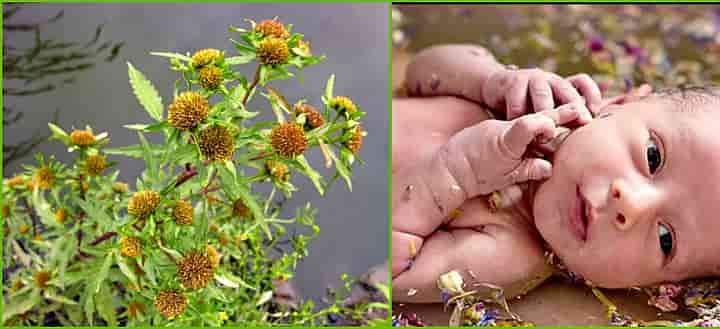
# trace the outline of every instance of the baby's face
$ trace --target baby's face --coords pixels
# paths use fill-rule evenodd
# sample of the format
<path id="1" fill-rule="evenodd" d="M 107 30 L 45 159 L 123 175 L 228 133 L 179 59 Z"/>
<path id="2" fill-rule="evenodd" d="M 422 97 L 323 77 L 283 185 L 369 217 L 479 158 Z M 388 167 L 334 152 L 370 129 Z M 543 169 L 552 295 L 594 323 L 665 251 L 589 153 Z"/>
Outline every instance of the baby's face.
<path id="1" fill-rule="evenodd" d="M 615 288 L 678 280 L 720 272 L 720 166 L 720 109 L 715 109 L 720 103 L 698 105 L 697 113 L 684 113 L 673 109 L 674 102 L 654 97 L 641 101 L 609 108 L 590 123 L 572 132 L 555 154 L 553 176 L 538 189 L 533 206 L 535 223 L 542 236 L 571 270 L 600 286 Z"/>

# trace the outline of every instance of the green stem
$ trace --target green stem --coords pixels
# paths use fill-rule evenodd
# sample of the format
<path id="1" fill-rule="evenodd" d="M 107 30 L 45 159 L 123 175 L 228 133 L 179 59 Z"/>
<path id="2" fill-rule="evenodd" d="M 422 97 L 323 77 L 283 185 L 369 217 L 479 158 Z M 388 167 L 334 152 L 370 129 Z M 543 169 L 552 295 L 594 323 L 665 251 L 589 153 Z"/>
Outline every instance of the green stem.
<path id="1" fill-rule="evenodd" d="M 253 80 L 250 85 L 243 98 L 242 102 L 243 108 L 247 103 L 249 99 L 249 97 L 259 82 L 260 78 L 260 73 L 262 65 L 263 64 L 258 64 L 258 65 L 255 72 Z"/>

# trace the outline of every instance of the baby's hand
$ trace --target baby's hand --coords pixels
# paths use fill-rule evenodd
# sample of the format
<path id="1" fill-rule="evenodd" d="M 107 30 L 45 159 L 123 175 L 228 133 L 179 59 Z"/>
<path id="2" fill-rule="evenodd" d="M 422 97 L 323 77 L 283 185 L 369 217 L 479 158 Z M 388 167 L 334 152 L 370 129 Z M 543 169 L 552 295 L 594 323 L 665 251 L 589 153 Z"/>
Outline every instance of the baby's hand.
<path id="1" fill-rule="evenodd" d="M 578 123 L 582 125 L 593 119 L 590 111 L 596 112 L 601 100 L 601 94 L 598 85 L 586 74 L 579 74 L 564 79 L 556 74 L 538 69 L 502 69 L 492 74 L 483 86 L 483 100 L 488 106 L 499 111 L 505 111 L 508 121 L 524 114 L 549 110 L 564 104 L 581 101 L 588 105 L 578 117 Z"/>

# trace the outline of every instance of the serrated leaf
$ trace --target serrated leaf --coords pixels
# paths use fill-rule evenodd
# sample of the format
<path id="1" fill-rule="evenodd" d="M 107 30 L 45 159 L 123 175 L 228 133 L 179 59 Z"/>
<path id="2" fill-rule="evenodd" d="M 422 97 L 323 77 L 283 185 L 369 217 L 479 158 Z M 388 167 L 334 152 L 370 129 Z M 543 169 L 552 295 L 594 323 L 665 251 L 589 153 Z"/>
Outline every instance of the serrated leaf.
<path id="1" fill-rule="evenodd" d="M 44 292 L 44 297 L 47 299 L 63 304 L 73 305 L 77 305 L 77 302 L 66 297 L 53 294 L 48 291 Z"/>
<path id="2" fill-rule="evenodd" d="M 127 146 L 123 147 L 111 148 L 102 149 L 104 153 L 112 155 L 122 155 L 135 158 L 142 158 L 144 153 L 143 145 L 136 145 Z M 163 145 L 151 144 L 150 147 L 152 151 L 153 156 L 157 157 L 161 156 L 165 146 Z"/>
<path id="3" fill-rule="evenodd" d="M 95 302 L 97 310 L 101 317 L 107 322 L 108 326 L 113 327 L 117 325 L 117 321 L 115 307 L 113 299 L 113 294 L 110 293 L 107 283 L 102 286 L 102 293 L 95 295 L 96 300 Z"/>
<path id="4" fill-rule="evenodd" d="M 272 235 L 270 229 L 265 220 L 265 217 L 261 206 L 252 194 L 250 189 L 245 186 L 238 184 L 236 184 L 237 189 L 241 197 L 245 204 L 251 211 L 255 220 L 258 221 L 258 225 L 263 229 L 269 239 L 272 239 Z"/>
<path id="5" fill-rule="evenodd" d="M 113 256 L 114 252 L 110 251 L 106 256 L 103 262 L 98 271 L 96 276 L 93 281 L 93 285 L 91 285 L 92 289 L 91 291 L 95 294 L 99 292 L 103 282 L 107 279 L 111 265 L 112 265 Z"/>
<path id="6" fill-rule="evenodd" d="M 352 186 L 351 173 L 349 168 L 347 167 L 343 161 L 339 161 L 335 155 L 334 152 L 329 152 L 329 154 L 335 164 L 337 172 L 345 181 L 347 186 L 350 191 L 352 191 Z"/>
<path id="7" fill-rule="evenodd" d="M 156 158 L 153 154 L 150 145 L 142 132 L 138 132 L 138 136 L 140 140 L 143 151 L 143 157 L 146 163 L 146 168 L 150 177 L 153 179 L 158 179 L 158 171 L 159 169 L 156 162 Z"/>
<path id="8" fill-rule="evenodd" d="M 258 289 L 250 285 L 240 278 L 228 273 L 220 274 L 215 276 L 215 279 L 221 284 L 227 287 L 234 288 L 238 288 L 242 286 L 248 289 L 255 290 Z"/>
<path id="9" fill-rule="evenodd" d="M 138 100 L 151 117 L 157 121 L 162 121 L 163 113 L 163 107 L 162 100 L 158 92 L 149 80 L 139 71 L 133 67 L 131 63 L 128 62 L 128 71 L 131 87 Z"/>
<path id="10" fill-rule="evenodd" d="M 311 167 L 304 156 L 300 155 L 301 156 L 296 157 L 296 163 L 300 165 L 303 174 L 305 174 L 313 183 L 317 190 L 320 195 L 324 195 L 324 190 L 322 182 L 322 176 L 315 170 Z"/>
<path id="11" fill-rule="evenodd" d="M 137 286 L 138 282 L 137 281 L 137 277 L 135 273 L 127 264 L 120 254 L 116 254 L 117 262 L 118 265 L 122 273 L 127 277 L 130 282 Z"/>
<path id="12" fill-rule="evenodd" d="M 335 75 L 333 73 L 329 78 L 326 85 L 324 97 L 329 101 L 333 96 L 333 92 L 335 79 Z"/>

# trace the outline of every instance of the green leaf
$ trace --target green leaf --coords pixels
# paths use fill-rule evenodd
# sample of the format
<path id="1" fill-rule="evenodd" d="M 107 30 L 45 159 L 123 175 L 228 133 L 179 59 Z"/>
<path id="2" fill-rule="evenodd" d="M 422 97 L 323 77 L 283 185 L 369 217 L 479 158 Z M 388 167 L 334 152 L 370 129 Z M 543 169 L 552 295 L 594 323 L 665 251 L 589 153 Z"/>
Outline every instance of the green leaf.
<path id="1" fill-rule="evenodd" d="M 69 145 L 71 144 L 71 140 L 69 135 L 63 130 L 59 127 L 52 123 L 48 123 L 49 129 L 51 130 L 52 134 L 50 138 L 51 140 L 53 139 L 57 139 L 64 143 L 64 144 Z"/>
<path id="2" fill-rule="evenodd" d="M 119 267 L 122 273 L 128 278 L 130 282 L 137 286 L 138 285 L 137 278 L 136 274 L 135 273 L 127 264 L 125 260 L 120 254 L 116 254 L 116 260 Z"/>
<path id="3" fill-rule="evenodd" d="M 56 295 L 48 291 L 45 291 L 44 296 L 46 299 L 63 304 L 73 305 L 77 305 L 77 302 L 66 297 Z"/>
<path id="4" fill-rule="evenodd" d="M 124 125 L 124 127 L 133 130 L 148 132 L 152 132 L 161 130 L 167 127 L 169 127 L 169 125 L 166 121 L 162 121 L 154 124 L 136 124 Z"/>
<path id="5" fill-rule="evenodd" d="M 108 276 L 110 268 L 112 264 L 113 256 L 114 252 L 110 251 L 106 256 L 102 264 L 97 273 L 97 276 L 93 278 L 92 286 L 91 284 L 92 290 L 91 290 L 95 295 L 99 292 L 103 282 Z"/>
<path id="6" fill-rule="evenodd" d="M 172 58 L 180 60 L 187 62 L 191 62 L 191 58 L 187 56 L 178 53 L 160 52 L 150 52 L 151 55 L 159 56 L 161 57 Z"/>
<path id="7" fill-rule="evenodd" d="M 143 152 L 143 157 L 146 163 L 146 167 L 149 175 L 152 179 L 158 179 L 158 171 L 159 169 L 156 162 L 156 157 L 154 156 L 150 145 L 142 132 L 138 132 L 138 136 L 140 140 L 142 146 Z"/>
<path id="8" fill-rule="evenodd" d="M 273 295 L 273 291 L 271 290 L 267 291 L 266 291 L 261 294 L 256 304 L 256 306 L 259 306 L 264 304 L 270 301 Z"/>
<path id="9" fill-rule="evenodd" d="M 95 295 L 96 300 L 95 302 L 97 310 L 101 317 L 106 321 L 109 326 L 113 327 L 117 325 L 117 321 L 115 309 L 115 304 L 113 299 L 113 295 L 107 284 L 103 284 L 102 287 L 102 293 Z"/>
<path id="10" fill-rule="evenodd" d="M 126 147 L 109 148 L 103 149 L 104 153 L 112 155 L 121 155 L 136 158 L 142 158 L 144 153 L 144 149 L 142 145 L 137 144 L 138 145 L 124 146 Z M 150 146 L 153 156 L 157 157 L 161 156 L 165 146 L 163 145 L 151 144 Z"/>
<path id="11" fill-rule="evenodd" d="M 241 197 L 245 204 L 250 210 L 258 224 L 265 232 L 268 238 L 268 239 L 272 239 L 272 235 L 266 221 L 265 222 L 265 217 L 260 204 L 257 201 L 249 189 L 245 186 L 237 184 L 237 189 Z"/>
<path id="12" fill-rule="evenodd" d="M 325 92 L 325 98 L 329 101 L 333 96 L 333 92 L 335 79 L 335 75 L 333 73 L 329 78 L 326 85 Z"/>
<path id="13" fill-rule="evenodd" d="M 242 56 L 237 56 L 226 58 L 224 62 L 229 65 L 236 65 L 245 64 L 251 62 L 254 58 L 255 60 L 255 53 L 253 52 L 248 52 L 241 55 Z"/>
<path id="14" fill-rule="evenodd" d="M 132 89 L 138 100 L 151 117 L 157 121 L 162 121 L 163 113 L 163 107 L 162 100 L 157 91 L 150 81 L 139 71 L 134 68 L 131 63 L 128 62 L 128 72 Z"/>
<path id="15" fill-rule="evenodd" d="M 313 183 L 320 195 L 324 195 L 324 190 L 322 182 L 322 176 L 310 166 L 306 159 L 303 155 L 299 155 L 301 156 L 296 157 L 295 162 L 300 165 L 302 171 Z"/>
<path id="16" fill-rule="evenodd" d="M 16 315 L 25 313 L 33 308 L 37 304 L 42 301 L 42 299 L 38 291 L 34 290 L 30 296 L 21 298 L 15 298 L 4 304 L 3 311 L 3 322 L 4 322 Z"/>
<path id="17" fill-rule="evenodd" d="M 345 181 L 347 186 L 350 191 L 352 191 L 352 187 L 351 174 L 350 170 L 345 164 L 343 161 L 339 161 L 332 150 L 329 150 L 328 154 L 329 154 L 335 164 L 337 172 Z"/>
<path id="18" fill-rule="evenodd" d="M 257 290 L 258 289 L 250 285 L 240 278 L 231 274 L 227 273 L 222 273 L 224 274 L 219 274 L 214 277 L 221 285 L 232 288 L 237 288 L 241 286 L 245 287 L 245 288 L 253 290 Z"/>

